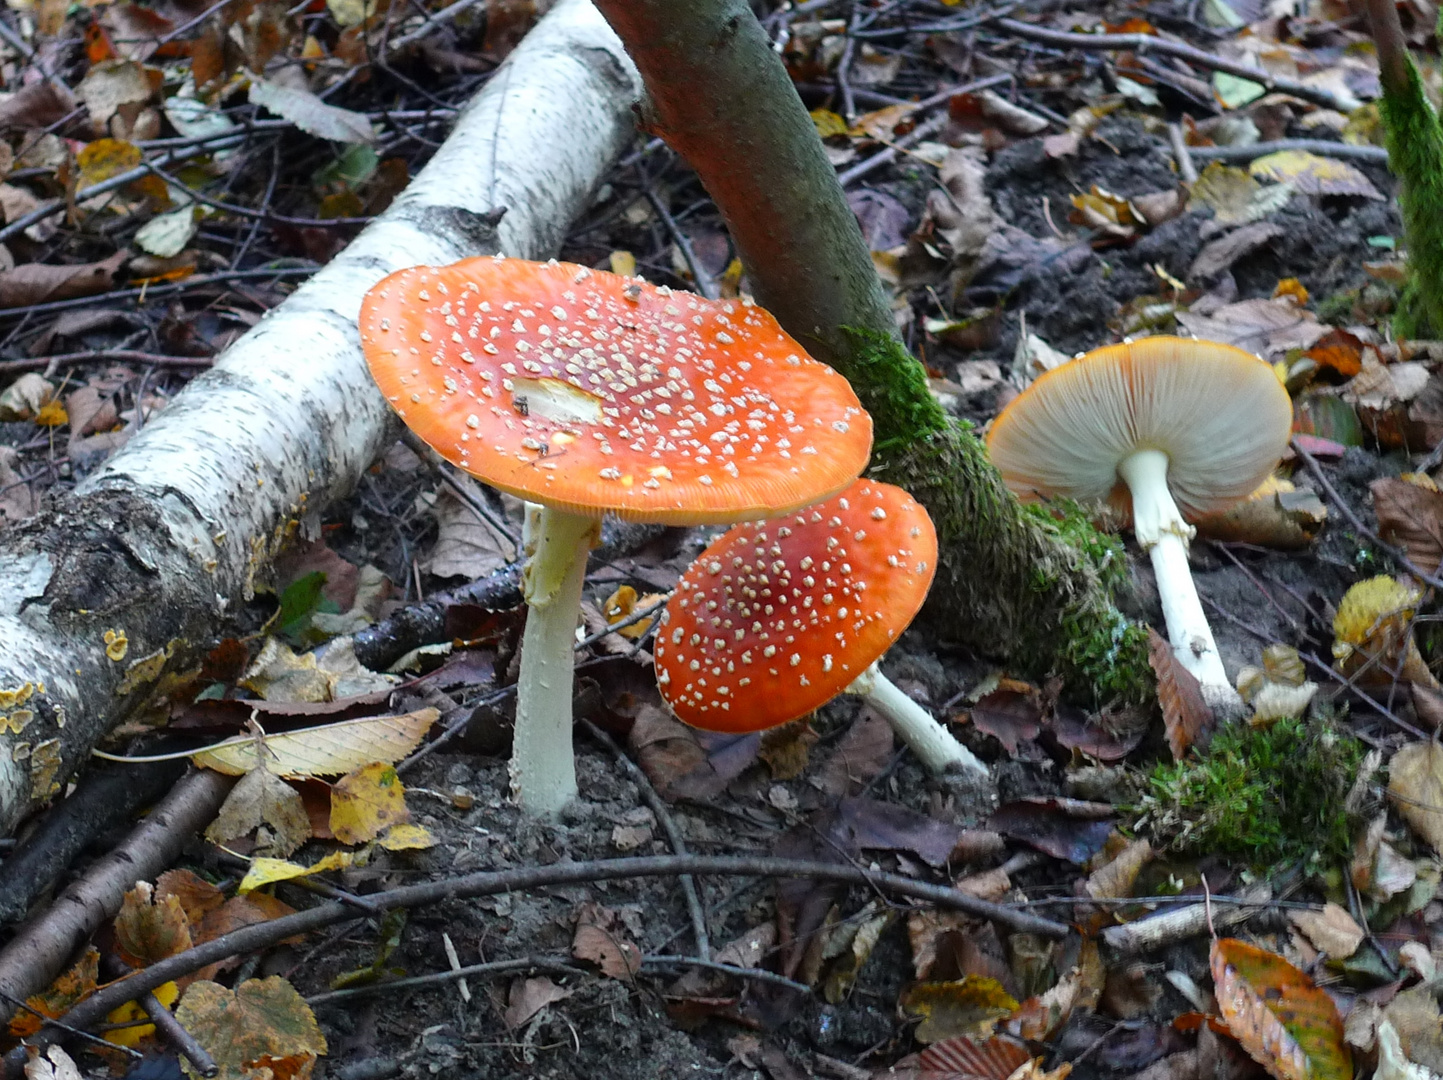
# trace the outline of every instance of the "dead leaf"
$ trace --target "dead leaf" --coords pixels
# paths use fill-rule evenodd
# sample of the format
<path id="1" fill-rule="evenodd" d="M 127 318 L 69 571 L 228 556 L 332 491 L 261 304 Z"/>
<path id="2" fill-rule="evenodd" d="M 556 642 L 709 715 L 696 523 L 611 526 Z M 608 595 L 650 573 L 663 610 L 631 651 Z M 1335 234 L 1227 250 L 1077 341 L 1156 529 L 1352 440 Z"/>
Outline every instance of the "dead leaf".
<path id="1" fill-rule="evenodd" d="M 373 761 L 395 763 L 414 749 L 439 716 L 438 710 L 428 707 L 411 713 L 351 720 L 264 737 L 263 761 L 267 770 L 281 776 L 319 776 L 343 774 Z M 191 755 L 197 765 L 233 775 L 250 772 L 263 762 L 254 738 L 248 736 L 225 741 Z"/>
<path id="2" fill-rule="evenodd" d="M 317 1057 L 327 1052 L 327 1043 L 309 1007 L 290 983 L 279 976 L 245 981 L 233 991 L 208 980 L 190 984 L 175 1011 L 175 1018 L 215 1059 L 224 1080 L 260 1080 L 261 1076 L 287 1077 L 302 1080 L 310 1076 Z"/>
<path id="3" fill-rule="evenodd" d="M 1443 852 L 1443 746 L 1431 741 L 1410 743 L 1397 751 L 1389 763 L 1388 795 L 1403 818 L 1438 852 Z"/>
<path id="4" fill-rule="evenodd" d="M 1102 849 L 1113 829 L 1113 807 L 1108 804 L 1053 797 L 1035 797 L 1004 803 L 988 818 L 987 827 L 1005 836 L 1025 843 L 1045 853 L 1078 865 L 1084 864 Z"/>
<path id="5" fill-rule="evenodd" d="M 34 421 L 45 407 L 54 399 L 55 391 L 54 385 L 37 372 L 29 372 L 21 375 L 0 394 L 0 421 L 9 422 Z"/>
<path id="6" fill-rule="evenodd" d="M 47 1047 L 43 1052 L 35 1048 L 29 1049 L 30 1057 L 25 1063 L 23 1072 L 26 1080 L 82 1080 L 82 1074 L 73 1059 L 58 1044 Z"/>
<path id="7" fill-rule="evenodd" d="M 1207 164 L 1191 190 L 1189 208 L 1206 207 L 1212 210 L 1216 221 L 1227 224 L 1244 224 L 1267 216 L 1287 203 L 1294 191 L 1288 184 L 1262 185 L 1245 170 L 1214 161 Z"/>
<path id="8" fill-rule="evenodd" d="M 1243 542 L 1285 550 L 1296 550 L 1308 546 L 1319 534 L 1327 518 L 1327 507 L 1314 491 L 1306 489 L 1299 491 L 1292 482 L 1272 475 L 1245 500 L 1223 512 L 1204 516 L 1195 522 L 1199 534 L 1227 542 Z"/>
<path id="9" fill-rule="evenodd" d="M 32 995 L 26 1001 L 27 1010 L 16 1011 L 8 1026 L 9 1033 L 16 1038 L 26 1038 L 43 1027 L 43 1018 L 57 1018 L 63 1015 L 82 999 L 95 991 L 99 982 L 99 951 L 92 946 L 86 946 L 78 960 L 43 991 Z"/>
<path id="10" fill-rule="evenodd" d="M 1131 896 L 1138 875 L 1143 867 L 1151 860 L 1153 853 L 1151 845 L 1146 839 L 1130 841 L 1111 861 L 1095 870 L 1086 881 L 1085 888 L 1088 895 L 1096 899 L 1117 899 Z"/>
<path id="11" fill-rule="evenodd" d="M 1363 930 L 1345 909 L 1329 901 L 1321 911 L 1307 910 L 1291 910 L 1288 914 L 1290 919 L 1308 938 L 1312 944 L 1331 959 L 1341 960 L 1353 955 L 1366 936 Z"/>
<path id="12" fill-rule="evenodd" d="M 369 119 L 361 114 L 327 104 L 310 91 L 260 79 L 252 78 L 250 93 L 251 102 L 282 118 L 290 121 L 303 131 L 328 140 L 347 143 L 373 143 L 375 134 Z"/>
<path id="13" fill-rule="evenodd" d="M 330 827 L 336 839 L 343 844 L 360 844 L 374 839 L 395 824 L 408 821 L 410 816 L 405 801 L 405 789 L 392 764 L 373 762 L 349 773 L 334 784 L 331 791 Z"/>
<path id="14" fill-rule="evenodd" d="M 1355 167 L 1337 159 L 1325 157 L 1305 151 L 1285 150 L 1259 157 L 1252 162 L 1249 172 L 1255 177 L 1290 183 L 1300 192 L 1310 195 L 1343 195 L 1364 197 L 1379 200 L 1384 198 L 1364 173 Z"/>
<path id="15" fill-rule="evenodd" d="M 436 493 L 433 509 L 438 525 L 437 540 L 423 569 L 436 577 L 462 577 L 474 581 L 515 560 L 515 549 L 510 540 L 481 518 L 472 508 L 444 486 Z M 467 483 L 476 499 L 485 500 L 480 487 L 468 477 L 456 476 L 456 481 Z"/>
<path id="16" fill-rule="evenodd" d="M 913 1033 L 919 1042 L 932 1043 L 958 1037 L 985 1039 L 991 1036 L 998 1021 L 1016 1011 L 1019 1003 L 994 979 L 970 976 L 959 981 L 918 983 L 903 994 L 900 1005 L 907 1014 L 922 1020 Z"/>
<path id="17" fill-rule="evenodd" d="M 22 264 L 9 271 L 0 271 L 0 308 L 11 308 L 90 295 L 112 289 L 115 275 L 130 253 L 123 250 L 102 261 L 88 264 L 56 265 L 37 263 Z"/>
<path id="18" fill-rule="evenodd" d="M 0 130 L 28 129 L 35 130 L 47 128 L 68 116 L 75 108 L 75 100 L 68 89 L 57 80 L 45 80 L 22 86 L 0 105 Z"/>
<path id="19" fill-rule="evenodd" d="M 1034 692 L 1028 693 L 1007 689 L 1000 689 L 981 697 L 969 712 L 971 722 L 979 730 L 999 740 L 1010 757 L 1016 757 L 1020 742 L 1034 740 L 1041 731 L 1042 710 L 1039 696 Z"/>
<path id="20" fill-rule="evenodd" d="M 1412 631 L 1412 622 L 1423 592 L 1410 583 L 1406 584 L 1384 575 L 1352 584 L 1341 600 L 1334 618 L 1334 640 L 1332 652 L 1337 669 L 1345 675 L 1373 683 L 1388 683 L 1400 679 L 1436 687 L 1437 683 L 1419 653 Z"/>
<path id="21" fill-rule="evenodd" d="M 515 1030 L 530 1020 L 548 1006 L 571 996 L 573 991 L 559 986 L 545 976 L 519 979 L 512 983 L 508 995 L 508 1005 L 502 1017 L 508 1028 Z"/>
<path id="22" fill-rule="evenodd" d="M 1025 1044 L 1008 1036 L 997 1036 L 981 1041 L 976 1041 L 963 1037 L 945 1039 L 925 1048 L 919 1057 L 920 1068 L 943 1074 L 929 1080 L 960 1080 L 965 1077 L 971 1080 L 1006 1080 L 1030 1060 L 1031 1056 Z"/>
<path id="23" fill-rule="evenodd" d="M 1169 643 L 1154 630 L 1149 627 L 1149 661 L 1158 680 L 1158 698 L 1163 714 L 1169 746 L 1175 759 L 1180 761 L 1190 748 L 1196 745 L 1201 748 L 1210 739 L 1214 723 L 1214 717 L 1204 698 L 1198 681 L 1177 659 Z"/>
<path id="24" fill-rule="evenodd" d="M 1308 348 L 1327 333 L 1327 328 L 1320 324 L 1314 314 L 1286 299 L 1263 299 L 1259 298 L 1225 304 L 1205 316 L 1187 310 L 1177 312 L 1176 317 L 1181 326 L 1198 338 L 1233 345 L 1271 360 L 1281 358 L 1290 350 Z"/>
<path id="25" fill-rule="evenodd" d="M 256 848 L 259 854 L 283 858 L 296 850 L 311 837 L 310 823 L 300 794 L 267 768 L 256 768 L 246 774 L 229 793 L 216 818 L 206 830 L 206 838 L 222 846 L 261 828 Z"/>
<path id="26" fill-rule="evenodd" d="M 1373 481 L 1370 485 L 1380 532 L 1384 538 L 1402 546 L 1413 563 L 1426 573 L 1435 574 L 1443 562 L 1443 493 L 1396 478 L 1386 477 Z"/>
<path id="27" fill-rule="evenodd" d="M 808 716 L 763 732 L 758 756 L 768 767 L 775 781 L 785 781 L 793 779 L 801 775 L 807 767 L 811 747 L 818 742 L 819 736 L 812 730 Z"/>
<path id="28" fill-rule="evenodd" d="M 885 718 L 865 706 L 846 733 L 818 770 L 813 781 L 824 793 L 835 798 L 845 795 L 858 794 L 871 779 L 881 772 L 891 758 L 895 744 L 895 731 Z"/>
<path id="29" fill-rule="evenodd" d="M 1190 282 L 1207 282 L 1229 268 L 1236 262 L 1266 246 L 1284 232 L 1281 226 L 1267 221 L 1257 221 L 1242 226 L 1204 245 L 1195 258 L 1188 271 L 1187 277 Z"/>
<path id="30" fill-rule="evenodd" d="M 1220 939 L 1212 944 L 1210 963 L 1219 1008 L 1234 1038 L 1277 1080 L 1353 1080 L 1352 1058 L 1343 1038 L 1343 1023 L 1331 998 L 1305 975 L 1279 956 L 1236 939 Z"/>
<path id="31" fill-rule="evenodd" d="M 614 911 L 587 900 L 578 907 L 577 923 L 572 945 L 572 954 L 575 958 L 596 963 L 604 974 L 615 979 L 628 980 L 640 970 L 642 955 L 640 948 L 626 936 Z"/>
<path id="32" fill-rule="evenodd" d="M 166 871 L 157 878 L 155 892 L 157 899 L 175 896 L 192 927 L 198 926 L 208 913 L 220 907 L 225 901 L 224 894 L 214 885 L 200 877 L 191 870 L 182 868 Z"/>
<path id="33" fill-rule="evenodd" d="M 105 131 L 110 120 L 121 106 L 145 102 L 150 98 L 154 88 L 144 66 L 131 60 L 111 60 L 92 66 L 78 86 L 75 94 L 86 104 L 93 125 L 97 133 Z"/>

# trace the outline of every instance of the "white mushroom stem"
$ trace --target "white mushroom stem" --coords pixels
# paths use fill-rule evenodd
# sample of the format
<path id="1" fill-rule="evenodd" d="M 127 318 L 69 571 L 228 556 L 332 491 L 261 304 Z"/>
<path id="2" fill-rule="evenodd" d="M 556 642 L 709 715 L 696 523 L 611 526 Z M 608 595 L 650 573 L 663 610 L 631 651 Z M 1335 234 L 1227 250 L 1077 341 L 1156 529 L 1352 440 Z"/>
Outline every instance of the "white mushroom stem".
<path id="1" fill-rule="evenodd" d="M 599 542 L 600 518 L 528 504 L 528 541 L 535 543 L 523 577 L 523 593 L 529 609 L 522 642 L 510 776 L 513 796 L 526 813 L 554 818 L 577 793 L 572 733 L 572 710 L 575 637 L 588 553 Z"/>
<path id="2" fill-rule="evenodd" d="M 1135 536 L 1151 558 L 1170 644 L 1179 662 L 1198 679 L 1208 704 L 1231 711 L 1241 702 L 1228 679 L 1193 581 L 1188 561 L 1188 545 L 1195 531 L 1184 519 L 1167 485 L 1169 459 L 1161 450 L 1147 449 L 1134 452 L 1120 463 L 1117 472 L 1131 490 Z"/>
<path id="3" fill-rule="evenodd" d="M 957 765 L 980 775 L 987 775 L 987 767 L 965 747 L 932 715 L 905 694 L 883 674 L 877 664 L 873 663 L 848 687 L 846 692 L 858 695 L 886 718 L 896 732 L 932 773 L 943 773 L 949 766 Z"/>

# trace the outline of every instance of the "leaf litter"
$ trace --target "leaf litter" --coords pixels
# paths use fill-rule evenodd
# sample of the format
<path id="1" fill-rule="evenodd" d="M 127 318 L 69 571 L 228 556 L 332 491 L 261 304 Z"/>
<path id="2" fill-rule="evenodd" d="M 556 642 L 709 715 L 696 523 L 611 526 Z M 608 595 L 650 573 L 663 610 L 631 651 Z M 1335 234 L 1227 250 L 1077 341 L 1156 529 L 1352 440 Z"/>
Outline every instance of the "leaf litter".
<path id="1" fill-rule="evenodd" d="M 1325 136 L 1368 140 L 1366 120 L 1199 68 L 1150 68 L 1141 54 L 1092 53 L 1096 69 L 1027 51 L 1002 33 L 914 32 L 900 21 L 913 4 L 860 11 L 910 42 L 910 52 L 858 38 L 845 74 L 860 103 L 866 94 L 915 99 L 845 118 L 835 86 L 849 23 L 779 8 L 766 14 L 829 147 L 845 167 L 889 146 L 928 114 L 914 105 L 983 62 L 1030 66 L 1028 79 L 946 103 L 942 125 L 848 195 L 916 347 L 962 418 L 986 424 L 1012 388 L 1078 351 L 1132 333 L 1181 329 L 1257 351 L 1277 367 L 1298 400 L 1301 438 L 1366 530 L 1374 525 L 1424 575 L 1438 564 L 1435 461 L 1410 480 L 1383 455 L 1410 454 L 1412 466 L 1443 440 L 1443 385 L 1429 343 L 1394 342 L 1385 323 L 1400 236 L 1389 179 L 1376 165 L 1310 150 L 1202 163 L 1210 149 L 1244 149 L 1252 139 Z M 390 876 L 458 872 L 671 849 L 658 812 L 583 738 L 581 762 L 592 817 L 543 831 L 519 822 L 503 798 L 516 620 L 448 611 L 453 625 L 492 629 L 412 645 L 409 682 L 382 673 L 367 629 L 394 611 L 466 578 L 504 570 L 514 552 L 491 527 L 400 454 L 386 455 L 363 492 L 326 516 L 322 542 L 257 601 L 254 634 L 190 679 L 157 718 L 230 745 L 214 752 L 241 778 L 224 834 L 251 862 L 236 881 L 186 868 L 129 903 L 115 939 L 132 960 L 150 963 L 188 934 L 199 943 L 312 901 L 287 882 L 314 879 L 364 891 Z M 1227 1061 L 1237 1046 L 1203 1032 L 1178 1034 L 1185 948 L 1197 996 L 1207 1005 L 1205 942 L 1189 939 L 1137 969 L 1104 953 L 1032 943 L 1005 928 L 927 909 L 893 913 L 865 891 L 790 883 L 755 886 L 712 915 L 717 960 L 815 986 L 815 1000 L 739 976 L 693 969 L 667 986 L 670 1016 L 638 1008 L 633 989 L 655 978 L 645 958 L 687 950 L 688 915 L 669 881 L 504 895 L 446 908 L 461 964 L 532 953 L 574 965 L 567 973 L 505 975 L 464 1037 L 429 1022 L 445 1015 L 444 988 L 415 991 L 416 1023 L 379 1041 L 439 1072 L 464 1067 L 480 1077 L 512 1075 L 503 1037 L 540 1062 L 579 1044 L 609 1075 L 660 1075 L 674 1062 L 723 1061 L 742 1022 L 755 1042 L 734 1044 L 773 1076 L 1188 1074 L 1180 1057 Z M 203 363 L 213 348 L 255 321 L 289 286 L 185 284 L 240 252 L 245 266 L 324 261 L 354 229 L 328 216 L 372 214 L 386 196 L 382 178 L 414 173 L 425 142 L 389 145 L 401 127 L 390 91 L 422 113 L 433 106 L 378 67 L 333 93 L 383 16 L 371 4 L 319 4 L 299 23 L 263 7 L 212 12 L 173 52 L 161 41 L 189 16 L 102 4 L 67 89 L 46 78 L 0 103 L 16 168 L 0 198 L 8 223 L 54 200 L 70 213 L 12 233 L 0 268 L 0 308 L 92 298 L 95 314 L 124 309 L 109 293 L 147 279 L 182 286 L 167 305 L 140 305 L 140 324 L 162 350 Z M 726 853 L 800 853 L 954 884 L 978 897 L 1069 899 L 1063 909 L 1090 933 L 1125 927 L 1171 907 L 1157 897 L 1201 896 L 1199 876 L 1135 811 L 1139 776 L 1163 756 L 1214 768 L 1183 679 L 1161 662 L 1159 698 L 1135 713 L 1065 701 L 911 634 L 897 648 L 911 691 L 930 698 L 1005 781 L 1000 804 L 925 778 L 898 752 L 889 725 L 863 707 L 839 702 L 782 738 L 710 738 L 671 722 L 648 687 L 646 625 L 607 637 L 609 661 L 642 669 L 586 668 L 589 715 L 633 752 L 693 849 Z M 1294 964 L 1307 947 L 1361 986 L 1387 986 L 1438 923 L 1419 902 L 1435 841 L 1429 821 L 1442 798 L 1427 742 L 1370 726 L 1387 713 L 1427 724 L 1433 597 L 1353 524 L 1299 461 L 1259 500 L 1268 520 L 1219 545 L 1194 542 L 1206 600 L 1247 627 L 1215 619 L 1230 668 L 1253 667 L 1248 697 L 1262 725 L 1347 704 L 1369 738 L 1385 738 L 1391 814 L 1380 810 L 1381 781 L 1362 780 L 1348 877 L 1366 909 L 1349 914 L 1347 896 L 1305 888 L 1306 908 L 1250 926 L 1259 953 L 1230 946 L 1218 998 L 1234 1015 L 1226 1022 L 1274 1076 L 1302 1049 L 1312 1075 L 1341 1075 L 1334 1028 Z M 176 368 L 148 372 L 143 361 L 37 369 L 49 390 L 25 397 L 0 429 L 0 513 L 22 519 L 113 450 L 186 376 Z M 1232 12 L 1250 30 L 1192 38 L 1192 28 L 1125 9 L 1053 11 L 1046 26 L 1095 33 L 1154 34 L 1245 57 L 1360 101 L 1375 94 L 1371 68 L 1347 30 L 1310 22 L 1303 36 L 1277 41 L 1278 24 Z M 340 1018 L 328 1005 L 309 1022 L 282 985 L 194 988 L 181 1000 L 186 1021 L 236 1050 L 224 1068 L 305 1075 Z M 632 267 L 666 281 L 684 263 L 634 175 L 615 173 L 566 257 L 604 267 L 630 252 Z M 154 157 L 156 136 L 213 137 L 272 123 L 285 147 L 277 213 L 302 223 L 238 216 L 192 195 L 262 207 L 269 165 L 234 145 L 175 164 L 179 184 L 129 185 L 66 205 L 78 191 Z M 445 969 L 433 926 L 419 917 L 387 937 L 290 970 L 304 994 L 344 974 Z M 529 2 L 482 4 L 405 63 L 459 104 L 444 52 L 461 40 L 496 62 L 536 16 Z M 686 558 L 666 542 L 592 571 L 588 599 L 604 629 L 674 583 Z M 1403 989 L 1370 1028 L 1387 1076 L 1440 1065 L 1427 990 Z M 121 346 L 125 322 L 78 328 L 44 313 L 15 342 L 15 358 Z M 674 213 L 702 196 L 675 162 L 660 162 L 656 193 Z M 1407 595 L 1353 612 L 1348 587 L 1385 574 Z M 1200 179 L 1181 183 L 1162 122 L 1179 119 Z M 472 723 L 441 752 L 395 767 L 446 723 Z M 724 235 L 707 203 L 681 226 L 699 247 Z M 54 33 L 75 14 L 38 4 L 35 16 Z M 86 993 L 98 977 L 72 974 L 55 999 Z M 1096 1024 L 1139 1024 L 1099 1042 Z M 321 718 L 332 746 L 306 745 Z M 1287 645 L 1294 661 L 1270 658 L 1263 646 Z M 235 735 L 254 713 L 267 732 Z M 238 958 L 203 975 L 228 980 Z"/>

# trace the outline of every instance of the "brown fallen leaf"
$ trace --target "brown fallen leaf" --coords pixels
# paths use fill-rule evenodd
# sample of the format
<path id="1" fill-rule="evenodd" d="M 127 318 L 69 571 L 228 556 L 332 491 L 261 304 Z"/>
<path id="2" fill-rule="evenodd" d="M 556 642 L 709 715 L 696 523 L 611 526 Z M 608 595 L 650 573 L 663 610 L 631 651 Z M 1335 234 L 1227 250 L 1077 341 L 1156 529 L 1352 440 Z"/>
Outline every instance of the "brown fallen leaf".
<path id="1" fill-rule="evenodd" d="M 626 936 L 615 911 L 587 900 L 577 909 L 577 923 L 572 945 L 572 955 L 577 959 L 589 961 L 597 964 L 602 973 L 613 979 L 629 979 L 640 970 L 642 955 L 640 948 Z"/>
<path id="2" fill-rule="evenodd" d="M 38 263 L 22 264 L 11 270 L 0 272 L 0 308 L 11 308 L 96 294 L 113 288 L 115 274 L 129 256 L 129 252 L 123 250 L 100 262 L 74 265 L 54 265 Z"/>
<path id="3" fill-rule="evenodd" d="M 1095 870 L 1087 879 L 1085 886 L 1088 895 L 1096 899 L 1117 899 L 1131 896 L 1138 875 L 1143 867 L 1151 860 L 1153 853 L 1152 845 L 1145 839 L 1130 841 L 1111 861 Z"/>
<path id="4" fill-rule="evenodd" d="M 148 882 L 140 882 L 125 893 L 121 909 L 114 921 L 115 942 L 119 955 L 132 967 L 141 968 L 190 948 L 192 943 L 190 926 L 179 898 L 173 895 L 155 896 L 153 887 Z"/>
<path id="5" fill-rule="evenodd" d="M 1373 481 L 1370 485 L 1380 532 L 1384 538 L 1402 546 L 1413 563 L 1428 574 L 1436 573 L 1443 560 L 1443 493 L 1399 478 L 1386 477 Z"/>
<path id="6" fill-rule="evenodd" d="M 864 707 L 846 733 L 817 771 L 814 781 L 825 794 L 834 797 L 858 794 L 872 778 L 879 774 L 889 761 L 895 745 L 895 731 L 885 718 L 869 708 Z"/>
<path id="7" fill-rule="evenodd" d="M 1291 184 L 1297 191 L 1310 195 L 1348 195 L 1380 200 L 1384 197 L 1361 170 L 1345 162 L 1305 151 L 1285 150 L 1259 157 L 1252 162 L 1249 172 L 1255 177 Z"/>
<path id="8" fill-rule="evenodd" d="M 1243 542 L 1285 550 L 1296 550 L 1308 546 L 1319 534 L 1327 518 L 1327 507 L 1312 490 L 1296 490 L 1292 482 L 1273 476 L 1267 480 L 1245 500 L 1223 512 L 1204 516 L 1195 522 L 1199 535 L 1227 542 Z"/>
<path id="9" fill-rule="evenodd" d="M 1400 814 L 1422 838 L 1434 847 L 1435 851 L 1443 852 L 1443 749 L 1435 741 L 1411 743 L 1400 749 L 1389 762 L 1389 776 L 1388 795 Z"/>
<path id="10" fill-rule="evenodd" d="M 1154 630 L 1149 629 L 1149 661 L 1157 677 L 1159 701 L 1163 714 L 1169 746 L 1176 761 L 1181 759 L 1194 745 L 1204 746 L 1211 735 L 1214 720 L 1211 710 L 1205 702 L 1198 681 L 1176 658 L 1169 643 Z"/>
<path id="11" fill-rule="evenodd" d="M 1365 932 L 1345 909 L 1335 903 L 1327 902 L 1322 911 L 1306 910 L 1293 910 L 1288 913 L 1290 919 L 1307 937 L 1312 944 L 1331 959 L 1342 960 L 1352 955 L 1363 941 Z"/>
<path id="12" fill-rule="evenodd" d="M 156 881 L 155 894 L 158 900 L 175 895 L 192 927 L 199 924 L 207 913 L 220 907 L 226 900 L 222 891 L 190 870 L 181 868 L 167 871 L 161 874 Z"/>
<path id="13" fill-rule="evenodd" d="M 248 772 L 232 789 L 216 818 L 205 831 L 206 838 L 221 846 L 260 829 L 255 851 L 264 856 L 284 857 L 297 849 L 311 837 L 309 818 L 300 794 L 283 780 L 264 767 Z"/>
<path id="14" fill-rule="evenodd" d="M 545 976 L 519 979 L 512 983 L 508 993 L 508 1004 L 503 1014 L 503 1020 L 510 1029 L 517 1029 L 534 1017 L 549 1005 L 571 996 L 574 991 L 559 986 Z"/>

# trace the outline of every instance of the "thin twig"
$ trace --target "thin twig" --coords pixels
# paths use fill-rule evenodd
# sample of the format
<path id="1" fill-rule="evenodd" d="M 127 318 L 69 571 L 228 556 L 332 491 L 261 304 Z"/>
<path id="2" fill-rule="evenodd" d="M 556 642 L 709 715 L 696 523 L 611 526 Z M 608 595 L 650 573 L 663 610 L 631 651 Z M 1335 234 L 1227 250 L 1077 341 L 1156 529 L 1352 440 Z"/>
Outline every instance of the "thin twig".
<path id="1" fill-rule="evenodd" d="M 1009 928 L 1059 940 L 1072 932 L 1069 926 L 1000 904 L 989 903 L 949 886 L 922 882 L 899 874 L 871 871 L 837 863 L 768 857 L 680 856 L 671 855 L 563 863 L 484 872 L 369 894 L 366 899 L 385 909 L 406 908 L 561 885 L 681 874 L 802 878 L 865 886 L 987 919 Z M 99 990 L 58 1019 L 76 1029 L 90 1026 L 124 1003 L 171 980 L 226 958 L 271 946 L 296 934 L 309 933 L 354 916 L 354 909 L 335 901 L 237 930 L 157 962 Z M 29 1046 L 49 1044 L 55 1038 L 50 1029 L 57 1021 L 48 1021 L 45 1028 L 5 1055 L 8 1074 L 19 1077 Z"/>
<path id="2" fill-rule="evenodd" d="M 1227 162 L 1249 162 L 1273 153 L 1287 151 L 1300 151 L 1342 159 L 1348 159 L 1383 165 L 1388 163 L 1388 151 L 1381 146 L 1356 145 L 1319 139 L 1284 139 L 1239 146 L 1200 146 L 1188 148 L 1191 156 L 1197 159 Z"/>
<path id="3" fill-rule="evenodd" d="M 689 850 L 675 820 L 665 802 L 656 791 L 644 771 L 633 762 L 609 734 L 588 719 L 583 718 L 581 722 L 594 738 L 609 749 L 632 781 L 636 784 L 643 798 L 653 812 L 666 835 L 674 853 L 683 856 L 689 854 Z M 704 909 L 693 875 L 681 874 L 679 881 L 688 908 L 698 954 L 702 961 L 711 961 L 709 936 Z"/>
<path id="4" fill-rule="evenodd" d="M 138 298 L 161 297 L 202 287 L 236 280 L 276 278 L 311 275 L 317 272 L 318 266 L 301 267 L 289 266 L 240 270 L 228 270 L 206 275 L 194 275 L 179 281 L 123 289 L 60 301 L 50 301 L 0 310 L 0 319 L 50 313 L 82 307 L 93 308 L 106 303 Z"/>
<path id="5" fill-rule="evenodd" d="M 1327 497 L 1340 511 L 1355 531 L 1367 538 L 1390 555 L 1409 571 L 1413 576 L 1435 588 L 1443 588 L 1443 578 L 1439 578 L 1436 573 L 1427 573 L 1415 564 L 1403 550 L 1385 541 L 1373 530 L 1363 523 L 1353 510 L 1332 486 L 1314 457 L 1294 438 L 1290 446 L 1303 462 L 1310 475 L 1319 485 Z"/>
<path id="6" fill-rule="evenodd" d="M 1169 123 L 1167 127 L 1169 142 L 1178 167 L 1179 178 L 1185 183 L 1191 185 L 1197 182 L 1199 175 L 1190 149 L 1186 143 L 1181 127 L 1175 123 Z"/>
<path id="7" fill-rule="evenodd" d="M 1144 33 L 1114 34 L 1091 34 L 1054 30 L 1008 18 L 994 20 L 997 27 L 1019 37 L 1055 46 L 1090 51 L 1131 51 L 1137 54 L 1158 53 L 1177 57 L 1195 65 L 1255 82 L 1269 91 L 1289 94 L 1307 101 L 1343 112 L 1349 111 L 1348 104 L 1331 91 L 1293 79 L 1276 76 L 1259 67 L 1211 54 L 1187 44 Z"/>
<path id="8" fill-rule="evenodd" d="M 46 369 L 106 362 L 120 362 L 145 364 L 153 367 L 186 370 L 211 366 L 214 357 L 180 357 L 126 349 L 102 349 L 79 352 L 6 360 L 0 360 L 0 374 L 6 374 Z"/>

